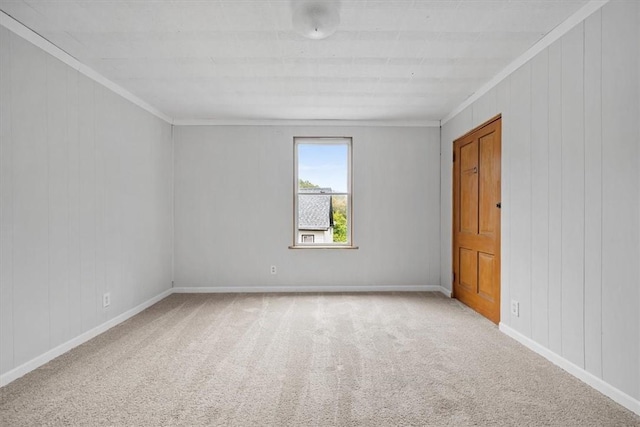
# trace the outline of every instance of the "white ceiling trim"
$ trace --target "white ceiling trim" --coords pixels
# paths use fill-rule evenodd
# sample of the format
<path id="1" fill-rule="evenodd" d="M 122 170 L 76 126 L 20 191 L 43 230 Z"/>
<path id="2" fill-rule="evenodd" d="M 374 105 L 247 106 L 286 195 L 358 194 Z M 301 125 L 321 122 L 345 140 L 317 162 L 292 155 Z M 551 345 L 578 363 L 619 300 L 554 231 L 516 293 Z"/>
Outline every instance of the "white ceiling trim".
<path id="1" fill-rule="evenodd" d="M 172 125 L 172 119 L 151 105 L 105 77 L 96 71 L 82 63 L 72 56 L 29 28 L 0 10 L 0 24 L 17 35 L 28 41 L 74 69 L 126 99 L 136 105 Z"/>
<path id="2" fill-rule="evenodd" d="M 273 119 L 267 120 L 227 120 L 205 119 L 177 119 L 172 123 L 177 126 L 317 126 L 370 127 L 378 126 L 383 127 L 440 127 L 440 121 L 398 120 L 277 120 Z"/>
<path id="3" fill-rule="evenodd" d="M 571 16 L 547 34 L 522 55 L 512 62 L 489 81 L 482 86 L 462 103 L 443 118 L 441 120 L 441 125 L 445 124 L 497 85 L 515 71 L 564 35 L 577 25 L 584 21 L 585 19 L 608 3 L 611 0 L 592 0 L 577 11 Z"/>

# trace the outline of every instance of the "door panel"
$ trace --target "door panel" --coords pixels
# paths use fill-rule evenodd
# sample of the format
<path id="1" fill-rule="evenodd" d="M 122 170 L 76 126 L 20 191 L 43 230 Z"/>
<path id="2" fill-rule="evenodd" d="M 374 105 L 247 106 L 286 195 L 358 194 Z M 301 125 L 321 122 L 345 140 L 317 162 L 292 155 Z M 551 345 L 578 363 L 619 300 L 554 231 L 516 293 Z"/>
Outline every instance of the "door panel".
<path id="1" fill-rule="evenodd" d="M 493 255 L 480 252 L 478 252 L 478 293 L 482 295 L 482 297 L 493 302 L 495 281 L 494 274 L 494 261 L 495 257 Z"/>
<path id="2" fill-rule="evenodd" d="M 454 142 L 453 213 L 453 264 L 454 273 L 453 285 L 454 297 L 471 307 L 497 324 L 500 314 L 500 210 L 498 206 L 500 201 L 501 159 L 501 120 L 499 116 Z"/>
<path id="3" fill-rule="evenodd" d="M 460 151 L 461 165 L 461 201 L 462 205 L 461 214 L 461 231 L 469 233 L 476 234 L 478 229 L 478 177 L 477 173 L 478 167 L 478 146 L 474 141 L 461 147 Z"/>
<path id="4" fill-rule="evenodd" d="M 481 172 L 479 177 L 480 181 L 479 186 L 479 230 L 481 235 L 493 235 L 495 231 L 497 210 L 494 201 L 500 199 L 497 196 L 499 189 L 496 184 L 500 182 L 499 176 L 496 176 L 496 168 L 493 164 L 496 154 L 494 151 L 496 146 L 495 141 L 495 133 L 493 132 L 484 136 L 479 139 L 480 151 L 480 168 Z"/>
<path id="5" fill-rule="evenodd" d="M 477 271 L 477 256 L 475 251 L 468 249 L 460 248 L 460 285 L 469 291 L 473 292 L 477 287 L 477 281 L 478 277 L 476 273 Z"/>

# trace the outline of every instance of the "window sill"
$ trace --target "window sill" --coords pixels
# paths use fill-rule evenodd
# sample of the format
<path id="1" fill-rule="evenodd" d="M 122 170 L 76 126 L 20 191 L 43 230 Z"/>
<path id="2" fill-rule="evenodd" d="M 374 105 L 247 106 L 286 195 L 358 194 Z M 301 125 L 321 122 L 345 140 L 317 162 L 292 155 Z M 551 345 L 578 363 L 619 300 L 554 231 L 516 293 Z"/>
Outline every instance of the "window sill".
<path id="1" fill-rule="evenodd" d="M 350 245 L 292 245 L 287 248 L 292 249 L 359 249 L 359 247 L 358 246 Z"/>

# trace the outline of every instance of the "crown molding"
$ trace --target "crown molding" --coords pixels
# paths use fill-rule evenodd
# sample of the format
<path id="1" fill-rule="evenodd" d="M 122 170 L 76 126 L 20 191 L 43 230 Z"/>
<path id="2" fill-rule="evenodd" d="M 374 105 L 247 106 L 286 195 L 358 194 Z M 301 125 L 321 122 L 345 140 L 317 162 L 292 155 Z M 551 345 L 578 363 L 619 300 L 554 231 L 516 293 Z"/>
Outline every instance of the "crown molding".
<path id="1" fill-rule="evenodd" d="M 358 127 L 440 127 L 440 121 L 418 120 L 297 120 L 259 119 L 252 120 L 242 119 L 174 119 L 173 124 L 177 126 L 313 126 Z"/>
<path id="2" fill-rule="evenodd" d="M 172 119 L 168 116 L 159 110 L 107 78 L 93 69 L 87 66 L 39 34 L 29 28 L 1 10 L 0 13 L 0 24 L 12 32 L 43 50 L 47 53 L 84 75 L 107 88 L 141 108 L 170 124 L 172 123 Z"/>
<path id="3" fill-rule="evenodd" d="M 585 5 L 543 37 L 523 54 L 508 65 L 490 80 L 482 86 L 468 98 L 443 118 L 441 120 L 441 125 L 445 124 L 496 86 L 507 77 L 515 71 L 564 35 L 577 25 L 584 21 L 588 17 L 609 2 L 609 0 L 592 0 Z"/>

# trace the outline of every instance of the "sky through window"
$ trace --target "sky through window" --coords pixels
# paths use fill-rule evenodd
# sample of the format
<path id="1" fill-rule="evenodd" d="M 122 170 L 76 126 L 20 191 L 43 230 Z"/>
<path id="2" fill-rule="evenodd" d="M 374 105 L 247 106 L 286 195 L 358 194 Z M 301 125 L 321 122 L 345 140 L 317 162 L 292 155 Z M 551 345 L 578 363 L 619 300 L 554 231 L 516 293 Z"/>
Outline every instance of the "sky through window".
<path id="1" fill-rule="evenodd" d="M 308 181 L 320 187 L 329 187 L 335 192 L 347 193 L 348 189 L 347 187 L 348 177 L 348 146 L 345 144 L 298 144 L 298 179 Z"/>

